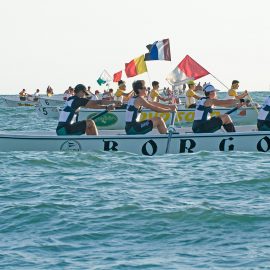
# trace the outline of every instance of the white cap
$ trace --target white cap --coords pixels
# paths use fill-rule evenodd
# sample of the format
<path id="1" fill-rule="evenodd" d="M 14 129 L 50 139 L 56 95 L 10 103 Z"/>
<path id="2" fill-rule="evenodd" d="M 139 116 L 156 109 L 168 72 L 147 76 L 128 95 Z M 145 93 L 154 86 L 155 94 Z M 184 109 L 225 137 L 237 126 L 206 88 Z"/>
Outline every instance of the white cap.
<path id="1" fill-rule="evenodd" d="M 218 91 L 220 90 L 217 90 L 214 86 L 209 83 L 207 84 L 203 87 L 203 91 L 207 92 Z"/>

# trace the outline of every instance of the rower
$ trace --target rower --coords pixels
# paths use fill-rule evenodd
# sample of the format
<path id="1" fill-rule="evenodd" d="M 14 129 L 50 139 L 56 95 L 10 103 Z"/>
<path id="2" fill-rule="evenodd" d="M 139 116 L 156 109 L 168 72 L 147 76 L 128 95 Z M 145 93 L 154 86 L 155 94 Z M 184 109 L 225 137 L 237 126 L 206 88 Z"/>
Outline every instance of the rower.
<path id="1" fill-rule="evenodd" d="M 95 93 L 91 96 L 91 100 L 97 100 L 95 101 L 100 100 L 99 94 L 100 94 L 99 90 L 95 90 Z"/>
<path id="2" fill-rule="evenodd" d="M 270 131 L 270 96 L 269 96 L 265 99 L 264 103 L 261 108 L 258 114 L 257 126 L 259 131 Z"/>
<path id="3" fill-rule="evenodd" d="M 70 85 L 69 88 L 66 90 L 65 91 L 63 96 L 63 100 L 67 100 L 69 97 L 74 95 L 74 90 Z"/>
<path id="4" fill-rule="evenodd" d="M 148 99 L 150 101 L 155 102 L 159 102 L 159 100 L 165 101 L 169 101 L 172 99 L 163 97 L 159 94 L 159 82 L 157 81 L 153 81 L 152 83 L 152 87 L 153 87 L 151 91 L 150 92 Z"/>
<path id="5" fill-rule="evenodd" d="M 50 97 L 54 95 L 54 94 L 53 90 L 51 86 L 48 86 L 46 92 L 47 96 Z"/>
<path id="6" fill-rule="evenodd" d="M 248 93 L 246 89 L 242 94 L 238 94 L 237 91 L 239 87 L 239 81 L 237 80 L 233 80 L 232 82 L 231 89 L 228 90 L 227 97 L 229 99 L 237 99 L 239 100 L 244 98 L 244 97 L 248 96 Z"/>
<path id="7" fill-rule="evenodd" d="M 126 84 L 125 81 L 121 80 L 119 80 L 118 83 L 118 88 L 115 94 L 114 100 L 117 101 L 119 101 L 123 103 L 123 101 L 128 101 L 131 96 L 132 96 L 133 92 L 133 91 L 128 92 L 130 93 L 125 93 L 126 88 Z"/>
<path id="8" fill-rule="evenodd" d="M 196 86 L 194 81 L 192 80 L 191 80 L 187 82 L 188 88 L 189 88 L 186 93 L 186 108 L 195 108 L 196 106 L 196 100 L 200 99 L 201 97 L 195 93 Z"/>
<path id="9" fill-rule="evenodd" d="M 40 91 L 38 88 L 32 96 L 33 96 L 33 101 L 36 102 L 37 102 L 40 96 Z"/>
<path id="10" fill-rule="evenodd" d="M 241 99 L 241 103 L 236 103 L 239 101 L 234 99 L 222 100 L 217 99 L 217 95 L 216 92 L 218 91 L 214 86 L 210 84 L 206 84 L 203 88 L 204 94 L 205 92 L 205 97 L 203 97 L 197 101 L 194 120 L 193 124 L 192 129 L 194 133 L 210 133 L 214 132 L 218 130 L 223 126 L 227 132 L 235 132 L 235 128 L 233 123 L 229 115 L 227 114 L 211 117 L 210 113 L 211 114 L 214 106 L 220 106 L 224 107 L 235 106 L 240 107 L 244 104 Z"/>
<path id="11" fill-rule="evenodd" d="M 149 132 L 154 128 L 158 129 L 159 133 L 163 134 L 167 133 L 167 128 L 163 118 L 161 117 L 154 117 L 143 121 L 139 121 L 141 111 L 143 107 L 147 108 L 156 112 L 176 112 L 176 105 L 167 105 L 156 102 L 146 101 L 146 89 L 144 80 L 138 80 L 134 81 L 132 85 L 135 96 L 128 101 L 126 113 L 126 124 L 125 129 L 127 134 L 130 135 L 141 134 L 145 134 Z"/>
<path id="12" fill-rule="evenodd" d="M 21 101 L 25 101 L 27 96 L 29 95 L 27 94 L 25 89 L 23 89 L 23 90 L 19 92 L 19 97 Z"/>
<path id="13" fill-rule="evenodd" d="M 113 101 L 114 99 L 113 89 L 111 87 L 106 93 L 104 90 L 104 95 L 103 93 L 102 97 L 103 102 L 105 100 L 109 101 Z"/>
<path id="14" fill-rule="evenodd" d="M 85 86 L 82 84 L 78 84 L 74 90 L 75 95 L 68 98 L 65 104 L 63 109 L 60 113 L 58 125 L 56 129 L 57 135 L 81 135 L 86 133 L 88 135 L 98 135 L 98 131 L 96 125 L 94 121 L 90 119 L 88 120 L 78 121 L 78 118 L 80 107 L 99 109 L 113 110 L 115 106 L 114 104 L 108 105 L 109 106 L 101 105 L 101 100 L 90 100 L 84 97 L 89 94 L 88 93 Z"/>

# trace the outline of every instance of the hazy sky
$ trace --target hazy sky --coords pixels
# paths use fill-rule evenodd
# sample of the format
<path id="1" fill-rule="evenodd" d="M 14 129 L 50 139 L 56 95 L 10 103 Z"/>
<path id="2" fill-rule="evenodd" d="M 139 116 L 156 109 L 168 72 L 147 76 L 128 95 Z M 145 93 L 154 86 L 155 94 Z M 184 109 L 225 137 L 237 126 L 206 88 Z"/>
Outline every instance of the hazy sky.
<path id="1" fill-rule="evenodd" d="M 105 0 L 101 1 L 91 0 L 0 0 L 0 33 L 1 37 L 0 48 L 1 57 L 0 66 L 0 94 L 15 94 L 24 87 L 31 94 L 37 87 L 44 93 L 47 86 L 51 85 L 56 93 L 61 93 L 70 85 L 74 86 L 78 83 L 83 83 L 91 86 L 93 90 L 102 88 L 95 82 L 104 68 L 112 75 L 119 70 L 124 70 L 124 64 L 147 52 L 146 45 L 165 38 L 170 38 L 172 62 L 160 61 L 146 62 L 150 73 L 125 80 L 130 85 L 134 79 L 145 78 L 148 84 L 149 80 L 159 80 L 161 85 L 167 85 L 164 77 L 188 54 L 192 57 L 207 70 L 229 86 L 233 79 L 239 79 L 241 90 L 270 90 L 270 0 L 223 0 L 138 0 L 134 1 L 126 0 Z M 209 75 L 197 81 L 210 81 L 221 89 L 225 89 Z M 116 84 L 112 83 L 112 87 L 116 90 Z"/>

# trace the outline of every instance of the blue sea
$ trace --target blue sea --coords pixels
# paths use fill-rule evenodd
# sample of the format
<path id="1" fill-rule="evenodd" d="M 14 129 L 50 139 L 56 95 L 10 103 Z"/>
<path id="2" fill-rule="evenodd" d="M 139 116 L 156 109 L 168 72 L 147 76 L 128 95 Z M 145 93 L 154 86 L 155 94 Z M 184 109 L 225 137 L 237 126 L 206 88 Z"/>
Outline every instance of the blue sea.
<path id="1" fill-rule="evenodd" d="M 170 155 L 147 157 L 127 153 L 47 152 L 4 152 L 0 150 L 0 269 L 10 270 L 19 269 L 94 269 L 98 270 L 157 269 L 270 269 L 270 174 L 269 169 L 270 153 L 222 152 L 201 152 L 193 154 Z M 33 108 L 5 108 L 0 105 L 1 129 L 5 131 L 24 130 L 54 130 L 58 121 L 39 118 Z M 268 92 L 252 92 L 253 100 L 261 104 Z"/>

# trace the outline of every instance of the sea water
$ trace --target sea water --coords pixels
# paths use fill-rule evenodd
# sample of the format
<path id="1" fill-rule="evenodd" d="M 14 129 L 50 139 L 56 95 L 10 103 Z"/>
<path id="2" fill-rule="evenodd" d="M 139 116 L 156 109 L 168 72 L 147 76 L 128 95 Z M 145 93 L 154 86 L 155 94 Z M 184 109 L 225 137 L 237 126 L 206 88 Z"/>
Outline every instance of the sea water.
<path id="1" fill-rule="evenodd" d="M 213 152 L 200 152 L 193 154 L 170 155 L 147 157 L 127 153 L 81 152 L 0 152 L 0 269 L 129 269 L 270 269 L 270 192 L 269 153 L 256 153 L 234 152 L 227 153 Z M 54 130 L 58 121 L 39 118 L 33 108 L 6 108 L 0 107 L 1 129 L 5 131 L 26 130 Z M 260 104 L 268 93 L 264 92 L 253 92 L 251 97 Z"/>

